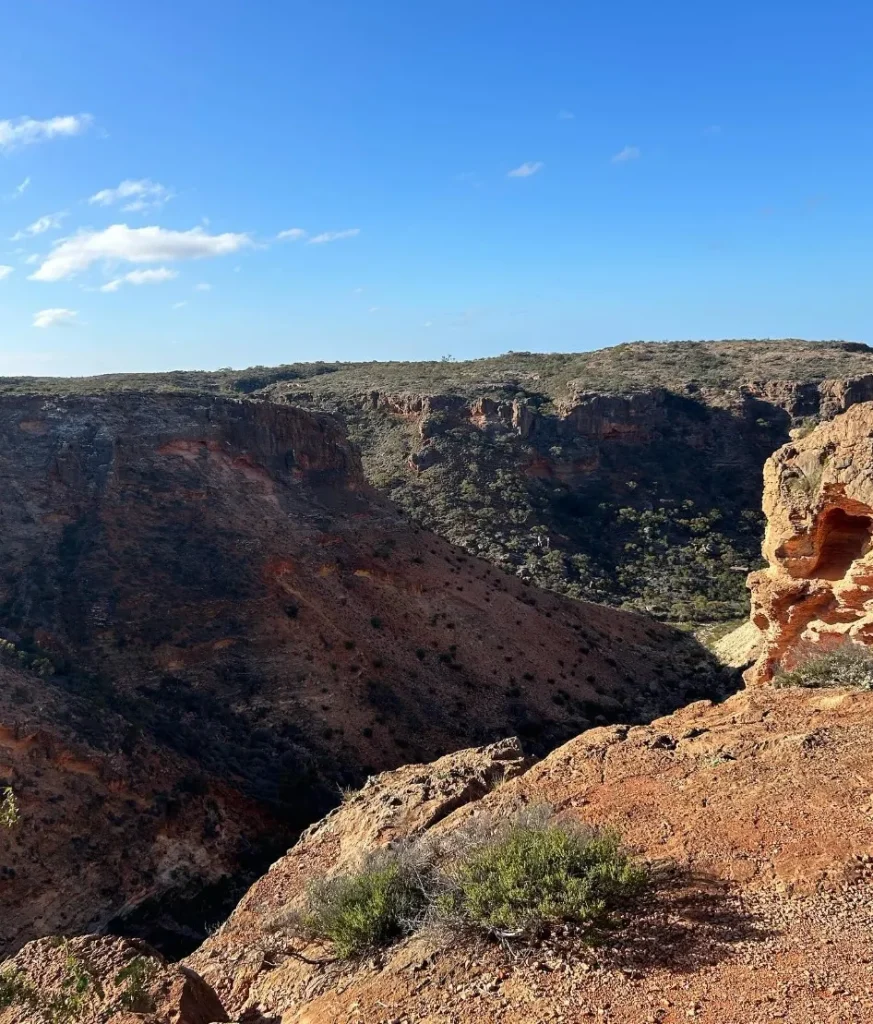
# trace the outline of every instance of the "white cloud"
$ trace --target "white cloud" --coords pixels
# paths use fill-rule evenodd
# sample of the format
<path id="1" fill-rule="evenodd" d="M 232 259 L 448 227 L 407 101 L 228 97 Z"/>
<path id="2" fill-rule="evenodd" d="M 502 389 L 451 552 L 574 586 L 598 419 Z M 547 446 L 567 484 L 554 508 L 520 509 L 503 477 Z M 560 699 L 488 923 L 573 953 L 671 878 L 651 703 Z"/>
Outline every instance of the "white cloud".
<path id="1" fill-rule="evenodd" d="M 106 293 L 116 292 L 125 283 L 137 286 L 162 283 L 166 281 L 174 279 L 178 276 L 178 272 L 164 267 L 153 269 L 132 271 L 103 285 L 99 291 Z"/>
<path id="2" fill-rule="evenodd" d="M 372 314 L 376 313 L 380 311 L 381 307 L 377 306 L 373 306 L 369 308 L 369 313 Z"/>
<path id="3" fill-rule="evenodd" d="M 91 196 L 88 201 L 92 205 L 109 206 L 123 202 L 122 210 L 126 212 L 141 212 L 159 207 L 173 197 L 171 190 L 159 183 L 147 179 L 133 180 L 128 179 L 121 182 L 116 188 L 104 189 Z"/>
<path id="4" fill-rule="evenodd" d="M 525 162 L 518 167 L 508 172 L 508 177 L 517 178 L 524 178 L 532 176 L 539 172 L 546 165 L 541 161 Z"/>
<path id="5" fill-rule="evenodd" d="M 175 310 L 181 309 L 188 305 L 187 301 L 180 301 L 173 304 L 171 308 Z"/>
<path id="6" fill-rule="evenodd" d="M 573 112 L 566 110 L 561 110 L 558 114 L 558 120 L 573 120 L 575 116 Z"/>
<path id="7" fill-rule="evenodd" d="M 212 290 L 212 285 L 206 282 L 199 282 L 195 287 L 195 291 L 202 292 L 207 292 Z"/>
<path id="8" fill-rule="evenodd" d="M 33 253 L 26 256 L 23 262 L 27 265 L 34 265 L 40 262 L 41 256 L 37 253 Z"/>
<path id="9" fill-rule="evenodd" d="M 621 151 L 615 154 L 612 158 L 612 163 L 620 163 L 638 159 L 641 155 L 641 152 L 639 148 L 635 146 L 625 146 Z"/>
<path id="10" fill-rule="evenodd" d="M 14 120 L 0 120 L 0 150 L 12 149 L 45 141 L 53 138 L 80 135 L 94 122 L 90 114 L 79 114 L 54 117 L 46 120 L 37 120 L 26 116 Z"/>
<path id="11" fill-rule="evenodd" d="M 16 186 L 10 194 L 5 197 L 5 198 L 13 200 L 20 198 L 27 190 L 30 187 L 31 179 L 28 175 L 20 184 Z"/>
<path id="12" fill-rule="evenodd" d="M 63 219 L 69 215 L 64 211 L 58 213 L 46 215 L 40 218 L 25 228 L 15 233 L 11 238 L 12 241 L 17 241 L 42 234 L 50 230 L 60 229 Z"/>
<path id="13" fill-rule="evenodd" d="M 34 315 L 33 326 L 39 328 L 47 328 L 55 326 L 59 326 L 72 325 L 75 321 L 77 316 L 77 312 L 72 310 L 61 308 L 50 308 L 39 312 Z"/>
<path id="14" fill-rule="evenodd" d="M 2 281 L 9 276 L 14 272 L 14 268 L 12 266 L 4 265 L 0 265 L 0 281 Z"/>
<path id="15" fill-rule="evenodd" d="M 279 232 L 277 236 L 277 240 L 297 241 L 305 237 L 307 233 L 304 229 L 296 227 Z"/>
<path id="16" fill-rule="evenodd" d="M 340 231 L 332 231 L 324 232 L 315 236 L 310 239 L 308 244 L 324 244 L 339 240 L 350 238 L 357 236 L 360 232 L 360 228 L 353 228 Z"/>
<path id="17" fill-rule="evenodd" d="M 153 263 L 215 257 L 235 252 L 252 244 L 249 235 L 244 233 L 225 233 L 211 236 L 199 227 L 184 231 L 167 230 L 156 226 L 139 228 L 131 228 L 124 224 L 117 224 L 100 231 L 85 230 L 56 244 L 37 271 L 29 277 L 33 280 L 53 282 L 69 278 L 99 262 Z"/>

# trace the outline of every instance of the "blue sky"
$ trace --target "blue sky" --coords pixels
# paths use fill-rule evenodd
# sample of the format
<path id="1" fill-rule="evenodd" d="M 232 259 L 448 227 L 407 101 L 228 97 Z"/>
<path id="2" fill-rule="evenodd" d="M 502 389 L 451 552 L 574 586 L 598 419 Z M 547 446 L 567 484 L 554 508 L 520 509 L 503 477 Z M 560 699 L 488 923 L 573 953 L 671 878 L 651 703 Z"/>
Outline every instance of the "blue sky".
<path id="1" fill-rule="evenodd" d="M 581 350 L 632 339 L 801 336 L 873 340 L 873 5 L 866 0 L 737 0 L 731 3 L 546 0 L 315 0 L 304 2 L 28 0 L 3 10 L 4 59 L 0 65 L 0 269 L 0 373 L 63 374 L 245 365 L 315 359 L 467 358 L 513 349 Z"/>

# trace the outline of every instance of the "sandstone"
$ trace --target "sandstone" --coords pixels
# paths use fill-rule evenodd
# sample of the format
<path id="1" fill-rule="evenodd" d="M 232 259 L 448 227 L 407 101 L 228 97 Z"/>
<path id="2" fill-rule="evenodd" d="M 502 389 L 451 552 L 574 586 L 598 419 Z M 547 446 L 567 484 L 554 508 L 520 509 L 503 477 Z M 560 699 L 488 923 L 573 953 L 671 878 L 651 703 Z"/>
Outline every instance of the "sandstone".
<path id="1" fill-rule="evenodd" d="M 789 670 L 813 654 L 829 650 L 848 641 L 867 644 L 873 636 L 873 555 L 870 548 L 873 512 L 873 403 L 862 403 L 781 448 L 765 464 L 764 510 L 768 521 L 763 550 L 769 567 L 750 576 L 752 603 L 751 621 L 762 632 L 762 650 L 747 678 L 753 683 L 770 682 L 780 669 Z"/>
<path id="2" fill-rule="evenodd" d="M 67 940 L 43 939 L 29 943 L 0 967 L 3 976 L 14 979 L 30 991 L 25 1004 L 0 1009 L 0 1024 L 32 1024 L 36 1021 L 70 1021 L 76 1024 L 132 1024 L 137 1021 L 153 1024 L 216 1024 L 230 1019 L 212 989 L 190 968 L 168 964 L 161 955 L 142 942 L 92 935 Z"/>
<path id="3" fill-rule="evenodd" d="M 359 456 L 335 418 L 284 404 L 196 395 L 121 393 L 87 397 L 3 397 L 0 401 L 0 565 L 0 627 L 12 648 L 0 651 L 0 785 L 14 787 L 21 807 L 20 825 L 0 832 L 0 954 L 47 933 L 105 929 L 143 936 L 176 956 L 194 947 L 271 861 L 340 799 L 340 788 L 360 786 L 369 774 L 519 733 L 532 752 L 543 754 L 594 720 L 647 719 L 724 687 L 712 666 L 699 671 L 695 642 L 644 618 L 543 594 L 411 524 L 365 484 Z"/>
<path id="4" fill-rule="evenodd" d="M 313 829 L 253 887 L 226 924 L 189 960 L 234 1014 L 312 1024 L 346 1021 L 352 1004 L 356 1020 L 528 1021 L 532 1003 L 543 1020 L 569 1006 L 580 1019 L 608 1012 L 615 1024 L 638 1024 L 660 1000 L 668 1022 L 694 1012 L 714 1021 L 764 1021 L 785 1010 L 794 1024 L 841 1023 L 859 958 L 868 945 L 870 892 L 862 858 L 873 847 L 873 820 L 865 809 L 873 746 L 873 694 L 843 691 L 839 703 L 824 704 L 810 691 L 757 688 L 715 705 L 703 701 L 636 730 L 593 729 L 528 767 L 511 747 L 473 750 L 379 776 L 355 798 Z M 332 870 L 352 867 L 366 851 L 381 843 L 459 827 L 472 813 L 499 815 L 543 803 L 572 820 L 615 827 L 666 879 L 649 906 L 596 951 L 574 946 L 572 937 L 554 935 L 532 956 L 507 954 L 498 946 L 426 934 L 401 942 L 378 958 L 376 969 L 365 963 L 311 965 L 290 954 L 274 923 L 283 907 L 297 900 L 308 882 Z M 823 1004 L 814 986 L 796 985 L 796 978 L 826 971 L 834 994 Z M 790 998 L 760 1018 L 757 1008 L 790 983 Z M 797 737 L 827 735 L 827 743 L 809 746 Z M 385 820 L 385 794 L 397 796 L 390 820 Z M 499 978 L 500 1003 L 489 995 L 492 978 Z M 664 997 L 679 988 L 679 1002 Z"/>

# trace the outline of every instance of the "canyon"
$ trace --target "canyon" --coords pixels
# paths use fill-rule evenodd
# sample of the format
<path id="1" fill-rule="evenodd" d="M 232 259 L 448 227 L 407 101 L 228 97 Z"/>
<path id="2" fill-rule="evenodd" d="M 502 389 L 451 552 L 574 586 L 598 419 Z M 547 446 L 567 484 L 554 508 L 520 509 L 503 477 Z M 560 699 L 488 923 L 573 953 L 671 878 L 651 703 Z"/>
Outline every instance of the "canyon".
<path id="1" fill-rule="evenodd" d="M 508 735 L 520 735 L 531 752 L 541 754 L 592 724 L 622 720 L 642 721 L 730 685 L 712 658 L 689 637 L 645 618 L 541 593 L 409 523 L 366 485 L 358 458 L 335 419 L 284 405 L 221 397 L 123 394 L 96 397 L 0 399 L 0 470 L 5 486 L 0 515 L 0 787 L 12 787 L 21 806 L 21 827 L 0 833 L 3 897 L 0 949 L 7 954 L 37 935 L 98 929 L 145 936 L 176 956 L 197 944 L 244 887 L 306 827 L 370 774 Z"/>
<path id="2" fill-rule="evenodd" d="M 873 350 L 849 343 L 731 342 L 634 347 L 564 358 L 515 354 L 478 364 L 333 364 L 69 382 L 6 380 L 0 393 L 0 786 L 15 793 L 17 822 L 0 832 L 0 954 L 21 998 L 0 1003 L 1 1024 L 26 1024 L 69 991 L 72 964 L 89 992 L 75 1020 L 149 1024 L 557 1021 L 866 1021 L 873 1010 L 869 943 L 871 694 L 846 688 L 804 689 L 779 680 L 811 656 L 871 637 Z M 556 933 L 521 955 L 492 942 L 423 931 L 356 962 L 338 962 L 282 932 L 283 915 L 324 875 L 355 869 L 364 853 L 542 806 L 566 822 L 616 828 L 657 879 L 643 907 L 595 949 Z M 746 686 L 682 625 L 735 618 L 748 570 L 753 610 L 733 644 L 732 663 L 747 669 Z M 765 569 L 758 559 L 763 502 Z"/>

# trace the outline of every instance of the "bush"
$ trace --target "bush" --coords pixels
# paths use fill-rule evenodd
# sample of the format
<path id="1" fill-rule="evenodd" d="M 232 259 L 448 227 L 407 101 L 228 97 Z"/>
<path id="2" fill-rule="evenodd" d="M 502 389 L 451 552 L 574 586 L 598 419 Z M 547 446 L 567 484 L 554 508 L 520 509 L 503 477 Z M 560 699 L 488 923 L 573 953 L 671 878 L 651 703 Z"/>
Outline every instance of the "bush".
<path id="1" fill-rule="evenodd" d="M 333 945 L 337 956 L 344 959 L 360 956 L 400 938 L 414 930 L 422 916 L 427 899 L 422 879 L 401 854 L 395 851 L 386 851 L 370 859 L 358 873 L 339 875 L 314 883 L 308 890 L 305 910 L 299 917 L 300 931 L 309 937 L 329 940 Z"/>
<path id="2" fill-rule="evenodd" d="M 611 909 L 644 889 L 647 872 L 630 857 L 616 833 L 588 831 L 561 823 L 525 818 L 501 823 L 483 838 L 472 838 L 471 846 L 443 870 L 447 886 L 437 901 L 437 912 L 444 920 L 503 938 L 531 938 L 556 925 L 568 923 L 594 928 L 607 922 Z"/>
<path id="3" fill-rule="evenodd" d="M 873 651 L 867 647 L 849 642 L 830 652 L 812 656 L 792 671 L 778 673 L 773 684 L 778 687 L 788 687 L 793 686 L 813 688 L 826 687 L 851 687 L 867 690 L 873 689 Z"/>
<path id="4" fill-rule="evenodd" d="M 0 791 L 0 827 L 10 829 L 16 826 L 20 819 L 20 814 L 16 797 L 11 787 L 6 787 Z"/>
<path id="5" fill-rule="evenodd" d="M 321 880 L 309 886 L 303 910 L 282 913 L 272 926 L 276 930 L 288 930 L 302 937 L 330 942 L 341 960 L 362 955 L 393 942 L 429 923 L 455 934 L 477 932 L 502 939 L 531 940 L 553 926 L 566 923 L 584 927 L 592 937 L 608 921 L 610 912 L 645 888 L 647 872 L 630 857 L 615 833 L 592 831 L 552 820 L 546 812 L 537 811 L 494 822 L 478 820 L 477 825 L 400 847 L 383 850 L 368 859 L 358 871 Z"/>

